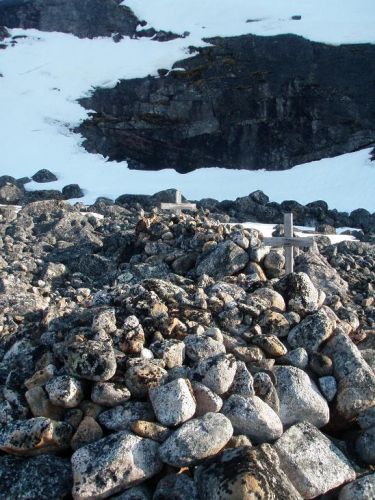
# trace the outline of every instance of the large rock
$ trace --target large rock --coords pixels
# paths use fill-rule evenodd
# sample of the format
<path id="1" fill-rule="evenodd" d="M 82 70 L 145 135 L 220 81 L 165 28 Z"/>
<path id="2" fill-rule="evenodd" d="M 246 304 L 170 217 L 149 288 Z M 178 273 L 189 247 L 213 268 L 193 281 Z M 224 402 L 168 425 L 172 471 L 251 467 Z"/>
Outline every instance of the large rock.
<path id="1" fill-rule="evenodd" d="M 234 380 L 237 368 L 235 357 L 231 354 L 220 354 L 219 355 L 201 360 L 193 371 L 193 380 L 204 384 L 217 394 L 221 395 L 227 392 Z"/>
<path id="2" fill-rule="evenodd" d="M 23 500 L 51 500 L 65 498 L 69 496 L 72 486 L 72 474 L 70 461 L 66 458 L 62 458 L 52 455 L 43 455 L 26 459 L 10 456 L 0 457 L 0 500 L 12 499 Z"/>
<path id="3" fill-rule="evenodd" d="M 101 413 L 98 418 L 100 423 L 109 430 L 121 431 L 119 430 L 130 430 L 133 423 L 138 420 L 154 420 L 154 413 L 149 402 L 129 401 L 123 404 L 110 409 Z"/>
<path id="4" fill-rule="evenodd" d="M 307 421 L 318 427 L 322 427 L 328 423 L 330 415 L 329 408 L 327 402 L 322 396 L 315 384 L 305 372 L 295 367 L 281 366 L 277 366 L 274 371 L 277 381 L 276 387 L 280 403 L 280 417 L 284 426 L 289 426 L 302 421 Z"/>
<path id="5" fill-rule="evenodd" d="M 65 352 L 65 365 L 70 374 L 79 378 L 95 381 L 105 381 L 110 379 L 115 374 L 117 365 L 114 350 L 110 344 L 98 341 L 89 340 L 84 342 L 76 342 L 67 346 Z"/>
<path id="6" fill-rule="evenodd" d="M 128 7 L 120 6 L 122 0 L 17 0 L 15 1 L 1 2 L 5 5 L 0 7 L 0 25 L 4 25 L 10 28 L 23 28 L 28 29 L 33 28 L 42 31 L 57 31 L 74 34 L 83 38 L 92 38 L 98 36 L 110 36 L 114 33 L 132 36 L 135 32 L 139 21 Z"/>
<path id="7" fill-rule="evenodd" d="M 317 351 L 322 343 L 332 335 L 335 324 L 334 320 L 328 315 L 324 309 L 322 309 L 317 312 L 308 316 L 290 331 L 288 335 L 288 341 L 292 348 L 302 347 L 309 351 Z"/>
<path id="8" fill-rule="evenodd" d="M 348 336 L 338 330 L 335 335 L 327 342 L 323 352 L 331 358 L 333 362 L 334 375 L 338 382 L 338 389 L 337 396 L 335 400 L 335 408 L 342 420 L 349 421 L 357 417 L 360 413 L 375 404 L 375 375 L 369 366 L 362 357 L 361 353 Z"/>
<path id="9" fill-rule="evenodd" d="M 342 488 L 339 495 L 338 500 L 372 500 L 375 496 L 375 472 L 366 476 L 362 477 L 351 483 L 347 485 Z"/>
<path id="10" fill-rule="evenodd" d="M 72 455 L 72 463 L 74 482 L 72 493 L 74 500 L 81 500 L 90 498 L 101 499 L 143 481 L 157 474 L 163 466 L 158 456 L 159 444 L 151 440 L 141 438 L 127 431 L 123 431 L 109 436 L 79 449 Z"/>
<path id="11" fill-rule="evenodd" d="M 166 463 L 175 467 L 188 467 L 197 464 L 202 460 L 217 454 L 228 442 L 232 436 L 233 432 L 233 428 L 229 419 L 220 413 L 208 413 L 202 417 L 191 420 L 185 423 L 168 438 L 161 446 L 159 452 L 161 459 Z"/>
<path id="12" fill-rule="evenodd" d="M 196 407 L 196 403 L 192 387 L 189 380 L 180 378 L 150 390 L 149 395 L 157 420 L 164 425 L 169 426 L 175 426 L 180 424 L 191 418 L 195 413 Z"/>
<path id="13" fill-rule="evenodd" d="M 244 269 L 249 260 L 248 254 L 240 247 L 230 240 L 218 244 L 216 248 L 206 257 L 199 263 L 196 269 L 198 276 L 205 274 L 216 278 L 220 278 L 225 276 L 232 275 Z"/>
<path id="14" fill-rule="evenodd" d="M 73 429 L 69 424 L 61 422 L 56 422 L 44 417 L 38 417 L 27 420 L 20 420 L 3 427 L 0 431 L 0 450 L 16 455 L 29 456 L 37 455 L 50 452 L 62 450 L 69 447 Z"/>
<path id="15" fill-rule="evenodd" d="M 272 408 L 256 396 L 252 397 L 245 397 L 234 394 L 225 402 L 221 412 L 228 417 L 232 424 L 235 433 L 248 436 L 256 445 L 264 442 L 273 441 L 279 438 L 283 432 L 283 426 L 279 417 Z"/>
<path id="16" fill-rule="evenodd" d="M 348 290 L 348 284 L 339 274 L 327 261 L 321 254 L 309 252 L 310 253 L 303 253 L 296 258 L 295 270 L 298 272 L 303 272 L 309 276 L 312 282 L 318 290 L 323 290 L 327 296 L 334 295 L 338 295 L 341 297 L 345 297 Z"/>
<path id="17" fill-rule="evenodd" d="M 280 458 L 281 466 L 295 487 L 305 499 L 315 498 L 344 483 L 355 479 L 356 474 L 348 459 L 344 455 L 330 440 L 315 427 L 307 422 L 302 422 L 287 430 L 274 446 Z"/>
<path id="18" fill-rule="evenodd" d="M 375 426 L 362 432 L 358 439 L 356 441 L 356 450 L 358 454 L 363 461 L 368 464 L 375 465 Z"/>
<path id="19" fill-rule="evenodd" d="M 195 479 L 200 498 L 208 500 L 271 499 L 286 500 L 302 500 L 302 496 L 298 492 L 280 467 L 279 457 L 270 445 L 264 444 L 257 448 L 243 447 L 227 450 L 196 468 Z"/>
<path id="20" fill-rule="evenodd" d="M 298 273 L 292 273 L 285 276 L 277 285 L 277 290 L 281 292 L 284 296 L 288 305 L 288 309 L 296 312 L 300 314 L 313 313 L 319 308 L 319 292 L 312 282 L 309 276 L 305 273 L 300 272 Z"/>

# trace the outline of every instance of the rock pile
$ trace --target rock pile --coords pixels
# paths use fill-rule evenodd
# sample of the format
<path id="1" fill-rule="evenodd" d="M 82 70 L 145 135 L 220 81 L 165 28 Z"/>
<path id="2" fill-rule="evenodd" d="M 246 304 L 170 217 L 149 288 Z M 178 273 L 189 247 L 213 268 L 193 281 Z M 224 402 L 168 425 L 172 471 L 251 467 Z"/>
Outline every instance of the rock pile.
<path id="1" fill-rule="evenodd" d="M 145 211 L 137 200 L 122 206 L 100 200 L 92 207 L 52 200 L 29 203 L 17 212 L 12 206 L 0 207 L 0 310 L 0 498 L 64 498 L 71 494 L 74 499 L 203 499 L 273 498 L 288 499 L 313 498 L 336 489 L 340 498 L 371 499 L 374 489 L 375 392 L 374 357 L 374 333 L 367 321 L 368 306 L 355 302 L 351 285 L 320 254 L 301 253 L 300 262 L 309 261 L 311 276 L 302 270 L 285 277 L 281 252 L 263 245 L 260 232 L 222 224 L 202 211 L 178 216 Z M 336 291 L 322 280 L 317 259 L 330 270 Z M 363 301 L 374 296 L 363 289 Z M 324 251 L 329 255 L 334 251 L 328 246 Z"/>

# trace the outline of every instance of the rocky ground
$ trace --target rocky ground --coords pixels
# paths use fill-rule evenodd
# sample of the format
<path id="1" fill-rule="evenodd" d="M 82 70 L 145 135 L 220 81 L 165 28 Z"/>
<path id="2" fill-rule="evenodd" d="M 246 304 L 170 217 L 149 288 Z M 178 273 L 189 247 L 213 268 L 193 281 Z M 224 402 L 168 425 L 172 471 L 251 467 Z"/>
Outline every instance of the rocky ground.
<path id="1" fill-rule="evenodd" d="M 263 246 L 260 232 L 220 222 L 207 209 L 178 216 L 162 212 L 134 197 L 115 203 L 100 199 L 91 208 L 57 199 L 26 202 L 19 210 L 12 205 L 0 207 L 0 385 L 0 499 L 90 499 L 111 498 L 136 500 L 174 498 L 182 500 L 274 498 L 371 499 L 375 490 L 375 374 L 375 262 L 374 245 L 358 241 L 330 245 L 324 236 L 318 240 L 319 250 L 301 252 L 296 261 L 296 272 L 285 277 L 283 252 Z M 155 196 L 160 201 L 175 194 L 171 191 Z"/>

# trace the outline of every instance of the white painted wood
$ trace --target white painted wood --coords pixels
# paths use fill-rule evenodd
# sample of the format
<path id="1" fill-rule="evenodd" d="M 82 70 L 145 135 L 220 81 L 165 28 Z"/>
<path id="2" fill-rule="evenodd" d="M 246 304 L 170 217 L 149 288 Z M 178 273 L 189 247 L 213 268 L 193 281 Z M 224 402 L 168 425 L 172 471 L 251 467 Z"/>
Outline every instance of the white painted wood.
<path id="1" fill-rule="evenodd" d="M 263 243 L 268 246 L 279 247 L 284 247 L 285 257 L 285 270 L 286 274 L 292 273 L 294 269 L 294 261 L 295 251 L 298 248 L 313 248 L 316 243 L 315 242 L 313 237 L 293 237 L 293 213 L 288 213 L 284 215 L 284 237 L 268 237 L 263 239 Z"/>
<path id="2" fill-rule="evenodd" d="M 177 215 L 181 215 L 182 210 L 186 209 L 187 210 L 197 210 L 196 204 L 190 203 L 183 203 L 182 200 L 182 195 L 181 193 L 178 189 L 176 192 L 176 202 L 174 203 L 161 203 L 161 209 L 164 210 L 169 210 L 174 211 Z"/>

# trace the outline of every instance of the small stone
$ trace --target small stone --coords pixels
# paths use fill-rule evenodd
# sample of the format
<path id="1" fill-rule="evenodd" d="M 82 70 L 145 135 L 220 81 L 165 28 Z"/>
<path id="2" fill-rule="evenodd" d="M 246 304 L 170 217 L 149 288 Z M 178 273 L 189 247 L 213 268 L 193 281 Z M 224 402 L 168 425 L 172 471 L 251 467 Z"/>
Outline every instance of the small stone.
<path id="1" fill-rule="evenodd" d="M 155 492 L 153 496 L 153 500 L 164 500 L 168 498 L 175 500 L 198 500 L 198 496 L 195 484 L 192 478 L 191 478 L 185 474 L 171 474 L 162 478 L 157 485 Z"/>
<path id="2" fill-rule="evenodd" d="M 123 430 L 130 430 L 133 423 L 138 420 L 148 420 L 153 421 L 155 418 L 154 413 L 149 402 L 128 401 L 122 405 L 103 412 L 98 417 L 99 422 L 105 427 L 110 430 L 118 431 Z"/>
<path id="3" fill-rule="evenodd" d="M 116 322 L 115 309 L 106 309 L 101 311 L 94 317 L 92 325 L 92 331 L 97 332 L 104 331 L 109 334 L 116 332 L 117 328 Z"/>
<path id="4" fill-rule="evenodd" d="M 248 437 L 244 435 L 235 435 L 237 436 L 232 436 L 232 437 L 229 441 L 226 446 L 226 449 L 233 448 L 238 448 L 246 446 L 249 447 L 253 447 L 252 443 Z"/>
<path id="5" fill-rule="evenodd" d="M 154 410 L 157 420 L 164 425 L 169 426 L 176 426 L 190 419 L 195 414 L 196 408 L 196 403 L 192 388 L 189 380 L 180 378 L 161 386 L 150 389 L 149 394 L 150 400 Z"/>
<path id="6" fill-rule="evenodd" d="M 309 366 L 312 371 L 317 375 L 321 377 L 327 376 L 332 374 L 333 370 L 333 364 L 331 358 L 321 353 L 317 352 L 311 352 L 309 356 Z"/>
<path id="7" fill-rule="evenodd" d="M 322 309 L 317 312 L 308 316 L 289 332 L 288 338 L 288 342 L 293 348 L 303 347 L 308 351 L 317 351 L 321 344 L 332 335 L 335 324 L 324 309 Z"/>
<path id="8" fill-rule="evenodd" d="M 131 486 L 152 477 L 161 470 L 162 464 L 158 456 L 159 445 L 155 441 L 141 438 L 127 431 L 113 434 L 79 449 L 72 456 L 72 463 L 74 483 L 72 493 L 74 500 L 83 500 L 89 498 L 106 498 Z"/>
<path id="9" fill-rule="evenodd" d="M 339 449 L 323 434 L 313 425 L 307 422 L 303 422 L 296 425 L 287 430 L 274 446 L 280 458 L 281 466 L 303 498 L 308 499 L 314 498 L 355 478 L 356 474 L 349 461 Z"/>
<path id="10" fill-rule="evenodd" d="M 71 443 L 71 449 L 75 450 L 90 443 L 98 440 L 103 437 L 103 432 L 100 426 L 92 417 L 86 416 L 80 423 L 75 433 L 72 438 Z"/>
<path id="11" fill-rule="evenodd" d="M 360 437 L 357 439 L 355 447 L 358 454 L 363 461 L 368 464 L 375 465 L 375 427 L 371 427 L 361 433 Z"/>
<path id="12" fill-rule="evenodd" d="M 93 402 L 103 406 L 112 407 L 120 405 L 130 399 L 131 395 L 129 390 L 123 385 L 117 383 L 105 382 L 99 382 L 94 384 L 91 395 L 91 398 Z"/>
<path id="13" fill-rule="evenodd" d="M 284 426 L 289 426 L 302 421 L 307 421 L 319 428 L 325 426 L 329 421 L 329 408 L 325 399 L 323 398 L 315 384 L 305 372 L 295 367 L 279 366 L 274 369 L 274 371 L 277 381 L 276 387 L 280 402 L 280 411 L 279 415 Z"/>
<path id="14" fill-rule="evenodd" d="M 303 370 L 307 367 L 309 361 L 307 352 L 304 348 L 300 347 L 292 350 L 283 356 L 278 358 L 278 364 L 289 365 L 299 368 Z"/>
<path id="15" fill-rule="evenodd" d="M 144 346 L 145 338 L 144 330 L 140 324 L 138 318 L 133 315 L 127 317 L 124 322 L 123 326 L 123 330 L 119 340 L 119 346 L 122 351 L 129 354 L 140 354 Z"/>
<path id="16" fill-rule="evenodd" d="M 125 375 L 125 382 L 127 387 L 133 396 L 137 398 L 145 398 L 148 394 L 149 389 L 157 387 L 165 381 L 168 375 L 167 371 L 151 361 L 144 361 L 128 369 Z"/>
<path id="17" fill-rule="evenodd" d="M 375 473 L 370 474 L 360 478 L 343 487 L 339 493 L 338 500 L 373 500 L 375 497 Z"/>
<path id="18" fill-rule="evenodd" d="M 32 377 L 25 381 L 25 386 L 29 389 L 30 389 L 36 386 L 42 386 L 46 383 L 52 378 L 54 377 L 56 371 L 56 367 L 54 365 L 50 364 L 44 368 L 36 372 Z"/>
<path id="19" fill-rule="evenodd" d="M 172 431 L 166 427 L 154 422 L 150 422 L 142 420 L 137 420 L 131 424 L 131 430 L 136 434 L 142 437 L 152 439 L 155 441 L 162 443 L 170 436 Z"/>
<path id="20" fill-rule="evenodd" d="M 222 413 L 228 417 L 232 424 L 235 433 L 247 435 L 251 440 L 257 444 L 278 439 L 283 434 L 283 426 L 277 414 L 269 406 L 256 396 L 250 397 L 245 397 L 234 394 L 224 403 Z"/>
<path id="21" fill-rule="evenodd" d="M 221 454 L 197 467 L 195 476 L 199 497 L 206 500 L 274 499 L 303 500 L 281 468 L 278 456 L 274 449 L 269 444 L 263 444 L 256 448 L 244 447 L 226 450 Z"/>
<path id="22" fill-rule="evenodd" d="M 275 250 L 271 250 L 266 256 L 263 262 L 263 266 L 266 272 L 267 278 L 276 278 L 281 276 L 285 265 L 285 259 L 284 255 Z"/>
<path id="23" fill-rule="evenodd" d="M 223 344 L 216 341 L 210 337 L 202 335 L 188 335 L 184 340 L 186 348 L 186 356 L 191 360 L 195 362 L 217 355 L 221 354 L 225 354 L 226 350 Z"/>
<path id="24" fill-rule="evenodd" d="M 260 316 L 264 312 L 270 309 L 276 312 L 284 312 L 286 308 L 284 299 L 281 294 L 274 290 L 269 288 L 260 288 L 255 291 L 247 296 L 246 302 L 252 309 L 251 314 L 256 317 Z"/>
<path id="25" fill-rule="evenodd" d="M 207 386 L 214 392 L 219 395 L 221 395 L 227 392 L 233 382 L 236 371 L 236 360 L 234 356 L 230 354 L 220 354 L 220 355 L 205 359 L 199 362 L 193 372 L 193 380 L 200 382 Z"/>
<path id="26" fill-rule="evenodd" d="M 337 392 L 337 384 L 336 379 L 332 376 L 323 376 L 325 377 L 320 377 L 318 381 L 321 392 L 328 402 L 331 402 L 334 398 Z"/>
<path id="27" fill-rule="evenodd" d="M 279 312 L 268 310 L 266 310 L 259 320 L 259 324 L 262 328 L 263 332 L 268 335 L 274 335 L 281 338 L 287 336 L 289 332 L 290 328 L 290 324 L 288 320 L 284 315 Z"/>
<path id="28" fill-rule="evenodd" d="M 71 377 L 64 375 L 57 377 L 50 380 L 45 386 L 50 400 L 54 405 L 66 408 L 73 408 L 79 405 L 79 404 L 83 398 L 83 390 L 81 382 Z"/>
<path id="29" fill-rule="evenodd" d="M 43 417 L 50 418 L 53 420 L 59 420 L 62 418 L 63 410 L 59 407 L 52 404 L 43 388 L 39 386 L 36 386 L 26 391 L 25 396 L 26 399 L 32 414 L 35 417 Z"/>
<path id="30" fill-rule="evenodd" d="M 247 368 L 245 363 L 242 361 L 237 361 L 237 367 L 235 376 L 232 384 L 229 390 L 231 394 L 238 394 L 246 397 L 249 396 L 254 396 L 253 377 Z"/>
<path id="31" fill-rule="evenodd" d="M 202 460 L 210 457 L 218 453 L 227 443 L 232 436 L 233 432 L 233 428 L 229 419 L 220 413 L 208 413 L 202 417 L 191 420 L 185 423 L 168 438 L 161 446 L 159 450 L 159 454 L 163 462 L 176 467 L 189 467 L 198 463 Z"/>
<path id="32" fill-rule="evenodd" d="M 66 347 L 65 356 L 65 365 L 70 374 L 79 378 L 95 381 L 105 381 L 110 379 L 116 373 L 116 360 L 113 348 L 109 345 L 98 341 L 89 340 L 84 342 L 76 342 Z"/>
<path id="33" fill-rule="evenodd" d="M 158 341 L 151 344 L 150 348 L 156 358 L 164 360 L 166 368 L 169 369 L 179 366 L 183 365 L 185 357 L 185 346 L 184 342 L 174 339 L 167 339 L 169 340 Z"/>
<path id="34" fill-rule="evenodd" d="M 196 409 L 195 416 L 198 417 L 205 415 L 207 413 L 212 412 L 216 413 L 220 411 L 222 407 L 223 403 L 222 399 L 217 394 L 212 391 L 206 386 L 198 382 L 193 382 L 191 383 L 196 403 Z"/>
<path id="35" fill-rule="evenodd" d="M 7 426 L 4 426 L 0 431 L 0 450 L 10 454 L 28 456 L 37 455 L 50 452 L 63 450 L 69 446 L 72 433 L 72 428 L 69 424 L 61 422 L 56 422 L 47 418 L 41 417 L 38 417 L 27 420 L 22 420 L 16 421 Z"/>
<path id="36" fill-rule="evenodd" d="M 277 391 L 273 383 L 271 378 L 266 372 L 260 371 L 254 375 L 254 386 L 255 394 L 259 397 L 278 414 L 280 409 L 280 403 Z"/>
<path id="37" fill-rule="evenodd" d="M 273 357 L 279 357 L 284 355 L 287 353 L 287 349 L 283 343 L 274 335 L 257 335 L 251 338 L 251 342 L 261 348 L 268 356 Z"/>

